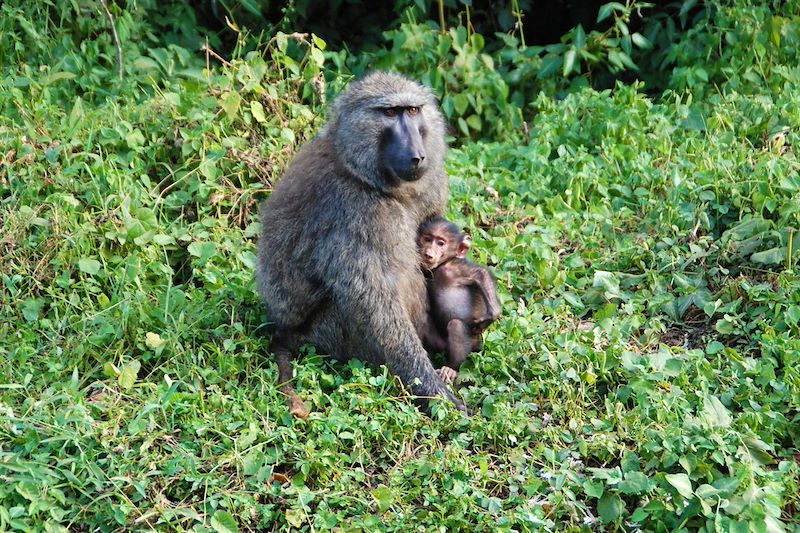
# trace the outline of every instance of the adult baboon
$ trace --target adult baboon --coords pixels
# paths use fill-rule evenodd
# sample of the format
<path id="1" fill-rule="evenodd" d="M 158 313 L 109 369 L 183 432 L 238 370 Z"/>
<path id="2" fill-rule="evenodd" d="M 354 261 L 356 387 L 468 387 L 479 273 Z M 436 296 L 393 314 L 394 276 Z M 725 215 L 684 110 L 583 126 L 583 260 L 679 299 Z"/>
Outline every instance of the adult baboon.
<path id="1" fill-rule="evenodd" d="M 422 220 L 442 212 L 447 198 L 447 177 L 443 169 L 445 124 L 434 98 L 429 89 L 398 75 L 377 71 L 356 82 L 335 101 L 328 122 L 317 136 L 302 147 L 262 208 L 262 226 L 257 274 L 259 291 L 269 313 L 281 385 L 293 414 L 302 417 L 308 412 L 291 387 L 291 358 L 302 344 L 310 344 L 340 360 L 354 357 L 376 364 L 384 364 L 409 388 L 425 411 L 430 397 L 444 397 L 466 410 L 436 373 L 418 336 L 426 321 L 427 296 L 416 247 L 417 230 Z"/>

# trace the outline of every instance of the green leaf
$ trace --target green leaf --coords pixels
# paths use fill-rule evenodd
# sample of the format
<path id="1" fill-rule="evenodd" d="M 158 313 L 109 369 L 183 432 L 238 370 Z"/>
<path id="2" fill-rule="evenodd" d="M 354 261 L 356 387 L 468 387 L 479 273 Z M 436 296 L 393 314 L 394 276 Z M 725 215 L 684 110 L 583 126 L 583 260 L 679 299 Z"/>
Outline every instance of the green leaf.
<path id="1" fill-rule="evenodd" d="M 218 510 L 214 514 L 211 520 L 210 525 L 216 533 L 238 533 L 238 525 L 234 517 L 229 512 Z"/>
<path id="2" fill-rule="evenodd" d="M 775 16 L 771 16 L 767 21 L 767 29 L 769 33 L 772 43 L 776 48 L 780 47 L 781 43 L 781 32 L 786 21 L 783 17 Z"/>
<path id="3" fill-rule="evenodd" d="M 709 355 L 714 355 L 724 350 L 724 345 L 718 341 L 711 341 L 706 347 L 706 353 Z"/>
<path id="4" fill-rule="evenodd" d="M 288 523 L 296 528 L 300 528 L 304 523 L 304 513 L 298 510 L 294 509 L 288 509 L 285 513 L 285 518 Z"/>
<path id="5" fill-rule="evenodd" d="M 82 99 L 79 95 L 75 100 L 69 115 L 68 126 L 70 134 L 72 134 L 85 117 L 85 113 Z"/>
<path id="6" fill-rule="evenodd" d="M 111 362 L 108 361 L 103 364 L 103 372 L 105 376 L 111 378 L 118 377 L 120 373 L 118 368 Z"/>
<path id="7" fill-rule="evenodd" d="M 774 464 L 774 460 L 770 452 L 772 451 L 771 447 L 766 443 L 755 437 L 747 437 L 742 440 L 745 446 L 751 459 L 757 463 L 763 465 L 770 465 Z"/>
<path id="8" fill-rule="evenodd" d="M 620 62 L 626 67 L 632 70 L 639 70 L 638 66 L 636 65 L 627 53 L 623 52 L 618 52 L 618 57 Z"/>
<path id="9" fill-rule="evenodd" d="M 779 264 L 783 263 L 786 259 L 788 251 L 786 247 L 776 247 L 763 251 L 752 254 L 750 259 L 753 263 L 771 265 Z"/>
<path id="10" fill-rule="evenodd" d="M 576 57 L 576 51 L 574 48 L 567 51 L 564 57 L 564 60 L 562 73 L 565 78 L 572 72 L 574 65 Z"/>
<path id="11" fill-rule="evenodd" d="M 625 479 L 618 486 L 619 490 L 625 494 L 629 495 L 638 494 L 645 492 L 650 489 L 650 480 L 647 475 L 641 472 L 629 472 L 625 474 Z"/>
<path id="12" fill-rule="evenodd" d="M 286 34 L 280 31 L 278 31 L 275 36 L 275 40 L 277 47 L 281 52 L 285 52 L 288 44 L 288 39 Z"/>
<path id="13" fill-rule="evenodd" d="M 252 15 L 256 17 L 261 17 L 262 15 L 260 7 L 258 2 L 254 0 L 239 0 L 241 6 Z"/>
<path id="14" fill-rule="evenodd" d="M 395 498 L 393 491 L 384 485 L 380 485 L 380 486 L 372 490 L 371 494 L 378 504 L 379 510 L 382 513 L 388 510 L 393 505 Z"/>
<path id="15" fill-rule="evenodd" d="M 267 121 L 265 114 L 264 107 L 259 101 L 253 100 L 250 104 L 250 110 L 253 116 L 257 122 L 262 123 L 266 123 Z"/>
<path id="16" fill-rule="evenodd" d="M 686 17 L 688 14 L 694 7 L 697 3 L 698 0 L 686 0 L 681 3 L 681 8 L 679 12 L 680 17 Z"/>
<path id="17" fill-rule="evenodd" d="M 536 76 L 537 79 L 543 79 L 551 75 L 556 72 L 562 63 L 562 57 L 559 55 L 548 55 L 543 58 L 540 69 Z"/>
<path id="18" fill-rule="evenodd" d="M 34 483 L 27 481 L 21 481 L 15 485 L 15 491 L 26 499 L 32 502 L 38 501 L 42 497 L 39 489 Z"/>
<path id="19" fill-rule="evenodd" d="M 582 49 L 585 45 L 586 35 L 584 30 L 581 24 L 575 27 L 573 35 L 573 44 L 576 49 Z"/>
<path id="20" fill-rule="evenodd" d="M 469 104 L 468 97 L 464 93 L 459 93 L 452 96 L 454 108 L 458 115 L 463 115 L 467 109 Z"/>
<path id="21" fill-rule="evenodd" d="M 127 364 L 123 366 L 118 377 L 118 382 L 123 389 L 128 389 L 132 388 L 136 381 L 141 365 L 139 361 L 134 359 Z"/>
<path id="22" fill-rule="evenodd" d="M 786 314 L 786 320 L 789 324 L 793 325 L 797 325 L 800 321 L 800 305 L 792 305 L 787 309 Z"/>
<path id="23" fill-rule="evenodd" d="M 464 135 L 468 136 L 469 134 L 469 128 L 466 121 L 461 117 L 458 117 L 457 122 L 459 128 Z"/>
<path id="24" fill-rule="evenodd" d="M 641 508 L 637 508 L 631 515 L 630 520 L 634 523 L 638 523 L 644 521 L 649 515 L 645 509 Z"/>
<path id="25" fill-rule="evenodd" d="M 716 497 L 720 492 L 717 488 L 707 484 L 702 484 L 696 489 L 695 494 L 698 498 L 705 499 Z"/>
<path id="26" fill-rule="evenodd" d="M 693 492 L 691 482 L 687 474 L 683 473 L 677 474 L 667 474 L 665 478 L 669 484 L 673 486 L 684 498 L 689 499 L 693 498 Z"/>
<path id="27" fill-rule="evenodd" d="M 709 427 L 716 428 L 726 428 L 730 426 L 732 421 L 729 411 L 720 401 L 716 396 L 710 395 L 706 395 L 704 399 L 704 408 L 702 414 Z"/>
<path id="28" fill-rule="evenodd" d="M 140 56 L 133 61 L 134 68 L 140 71 L 148 72 L 149 71 L 157 70 L 159 67 L 158 63 L 150 57 Z"/>
<path id="29" fill-rule="evenodd" d="M 220 104 L 229 119 L 233 120 L 236 116 L 240 107 L 241 101 L 241 97 L 236 91 L 228 91 L 220 99 Z"/>
<path id="30" fill-rule="evenodd" d="M 744 221 L 723 232 L 722 239 L 731 239 L 735 241 L 744 241 L 744 240 L 769 230 L 772 226 L 771 222 L 761 218 L 755 217 Z M 690 116 L 697 115 L 699 120 L 703 123 L 703 130 L 705 127 L 705 119 L 702 115 L 702 111 L 696 107 L 690 108 Z"/>
<path id="31" fill-rule="evenodd" d="M 281 133 L 281 138 L 285 143 L 290 145 L 295 143 L 295 134 L 292 129 L 287 127 L 288 128 L 282 128 Z"/>
<path id="32" fill-rule="evenodd" d="M 70 533 L 70 530 L 63 526 L 54 522 L 53 520 L 47 520 L 44 524 L 44 529 L 45 533 Z M 50 492 L 52 493 L 52 489 Z M 122 521 L 119 522 L 122 523 Z"/>
<path id="33" fill-rule="evenodd" d="M 606 524 L 614 521 L 620 518 L 624 509 L 623 503 L 621 499 L 618 495 L 607 492 L 599 499 L 597 506 L 597 511 L 602 522 Z"/>
<path id="34" fill-rule="evenodd" d="M 466 121 L 470 128 L 476 131 L 480 131 L 482 127 L 482 123 L 480 118 L 476 113 L 467 117 Z"/>
<path id="35" fill-rule="evenodd" d="M 164 234 L 155 234 L 153 237 L 153 241 L 157 244 L 164 246 L 168 245 L 175 244 L 176 240 L 172 236 Z"/>
<path id="36" fill-rule="evenodd" d="M 625 11 L 625 6 L 620 3 L 616 2 L 611 2 L 601 6 L 598 13 L 597 21 L 598 23 L 604 20 L 610 16 L 614 10 Z"/>
<path id="37" fill-rule="evenodd" d="M 75 73 L 63 71 L 57 71 L 50 74 L 43 80 L 42 85 L 49 85 L 57 81 L 73 79 L 77 76 Z"/>
<path id="38" fill-rule="evenodd" d="M 141 224 L 146 231 L 155 230 L 158 226 L 157 218 L 154 211 L 151 208 L 143 208 L 134 209 L 133 213 Z"/>
<path id="39" fill-rule="evenodd" d="M 126 135 L 125 139 L 128 147 L 134 149 L 142 146 L 145 144 L 146 140 L 142 132 L 137 128 L 132 131 Z"/>
<path id="40" fill-rule="evenodd" d="M 208 260 L 216 254 L 217 250 L 217 245 L 212 242 L 207 242 L 197 241 L 190 244 L 187 249 L 191 255 L 199 259 L 198 263 L 201 266 L 205 264 Z"/>
<path id="41" fill-rule="evenodd" d="M 639 33 L 635 31 L 631 36 L 633 43 L 638 47 L 642 49 L 648 49 L 652 48 L 653 44 L 645 37 Z"/>
<path id="42" fill-rule="evenodd" d="M 314 62 L 318 67 L 323 67 L 325 60 L 324 55 L 320 49 L 316 48 L 311 48 L 311 57 Z"/>
<path id="43" fill-rule="evenodd" d="M 585 306 L 579 295 L 570 291 L 563 291 L 562 295 L 566 302 L 571 306 L 575 308 L 580 309 L 584 308 Z"/>
<path id="44" fill-rule="evenodd" d="M 595 482 L 588 480 L 583 483 L 583 487 L 584 491 L 589 497 L 600 498 L 602 495 L 604 486 L 602 482 Z"/>
<path id="45" fill-rule="evenodd" d="M 98 273 L 101 267 L 101 263 L 95 259 L 87 258 L 83 258 L 78 261 L 78 268 L 80 271 L 90 275 L 94 275 Z"/>
<path id="46" fill-rule="evenodd" d="M 592 284 L 593 288 L 603 288 L 605 298 L 610 300 L 622 298 L 622 294 L 620 288 L 620 283 L 616 273 L 607 271 L 597 270 L 594 274 Z"/>
<path id="47" fill-rule="evenodd" d="M 326 42 L 321 38 L 317 35 L 312 33 L 312 40 L 315 46 L 321 50 L 325 50 L 326 48 Z"/>
<path id="48" fill-rule="evenodd" d="M 237 254 L 237 257 L 247 269 L 252 270 L 256 269 L 257 260 L 257 256 L 253 253 L 249 251 L 244 251 Z"/>
<path id="49" fill-rule="evenodd" d="M 216 160 L 209 158 L 205 158 L 199 163 L 198 169 L 201 175 L 210 180 L 214 180 L 218 177 L 219 173 L 217 166 Z"/>
<path id="50" fill-rule="evenodd" d="M 45 304 L 45 300 L 42 298 L 26 298 L 20 306 L 23 316 L 26 322 L 32 323 L 37 321 L 40 315 L 42 309 Z"/>

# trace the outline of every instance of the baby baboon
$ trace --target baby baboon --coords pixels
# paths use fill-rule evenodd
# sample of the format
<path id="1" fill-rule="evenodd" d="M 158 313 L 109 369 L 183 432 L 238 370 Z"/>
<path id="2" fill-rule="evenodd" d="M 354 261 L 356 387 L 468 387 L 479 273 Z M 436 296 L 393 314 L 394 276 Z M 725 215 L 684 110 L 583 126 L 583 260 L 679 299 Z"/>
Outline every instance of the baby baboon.
<path id="1" fill-rule="evenodd" d="M 428 410 L 428 398 L 441 397 L 453 401 L 461 410 L 467 410 L 434 370 L 419 337 L 427 318 L 427 295 L 416 248 L 416 236 L 420 222 L 442 211 L 447 200 L 447 177 L 443 169 L 445 124 L 432 93 L 425 87 L 398 75 L 377 71 L 356 82 L 336 99 L 327 123 L 316 137 L 303 146 L 262 208 L 262 230 L 257 271 L 258 288 L 270 318 L 282 389 L 294 415 L 302 417 L 308 412 L 291 387 L 291 358 L 302 344 L 310 344 L 340 360 L 355 357 L 376 364 L 383 364 L 407 386 L 423 408 Z"/>
<path id="2" fill-rule="evenodd" d="M 430 320 L 422 335 L 423 342 L 430 351 L 445 351 L 450 366 L 437 369 L 437 373 L 447 382 L 452 383 L 457 375 L 457 370 L 471 351 L 479 351 L 482 346 L 482 332 L 500 316 L 500 305 L 497 297 L 495 284 L 488 270 L 465 259 L 471 245 L 471 239 L 454 224 L 438 216 L 425 221 L 419 229 L 418 243 L 424 269 L 430 272 L 428 287 L 430 306 Z"/>

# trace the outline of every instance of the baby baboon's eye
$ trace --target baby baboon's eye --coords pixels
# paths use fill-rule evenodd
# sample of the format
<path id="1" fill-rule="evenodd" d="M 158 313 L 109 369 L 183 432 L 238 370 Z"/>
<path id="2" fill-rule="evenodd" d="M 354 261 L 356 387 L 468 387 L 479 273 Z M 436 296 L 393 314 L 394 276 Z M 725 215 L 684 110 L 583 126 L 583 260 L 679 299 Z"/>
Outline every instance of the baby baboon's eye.
<path id="1" fill-rule="evenodd" d="M 386 116 L 391 117 L 395 117 L 397 112 L 395 108 L 385 108 L 383 111 Z"/>
<path id="2" fill-rule="evenodd" d="M 412 106 L 407 108 L 407 113 L 412 116 L 418 114 L 419 110 L 419 108 L 415 106 Z"/>

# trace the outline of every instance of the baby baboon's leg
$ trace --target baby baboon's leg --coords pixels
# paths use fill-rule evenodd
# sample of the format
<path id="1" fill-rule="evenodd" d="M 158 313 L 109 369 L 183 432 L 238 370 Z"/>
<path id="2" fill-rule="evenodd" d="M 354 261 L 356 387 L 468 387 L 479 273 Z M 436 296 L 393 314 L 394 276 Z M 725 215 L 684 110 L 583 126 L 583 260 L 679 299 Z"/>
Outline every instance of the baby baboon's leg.
<path id="1" fill-rule="evenodd" d="M 447 323 L 447 356 L 451 367 L 457 370 L 466 359 L 470 352 L 472 347 L 472 340 L 468 325 L 462 321 L 454 318 Z"/>

